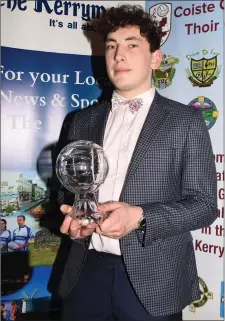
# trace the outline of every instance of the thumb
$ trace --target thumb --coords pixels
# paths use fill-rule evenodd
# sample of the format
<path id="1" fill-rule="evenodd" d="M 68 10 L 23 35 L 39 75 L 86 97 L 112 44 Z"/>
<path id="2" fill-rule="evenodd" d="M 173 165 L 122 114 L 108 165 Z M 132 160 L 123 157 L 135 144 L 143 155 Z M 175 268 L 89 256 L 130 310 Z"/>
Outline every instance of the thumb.
<path id="1" fill-rule="evenodd" d="M 62 204 L 64 205 L 61 205 L 60 209 L 63 214 L 70 214 L 68 213 L 72 212 L 72 207 L 68 205 Z"/>

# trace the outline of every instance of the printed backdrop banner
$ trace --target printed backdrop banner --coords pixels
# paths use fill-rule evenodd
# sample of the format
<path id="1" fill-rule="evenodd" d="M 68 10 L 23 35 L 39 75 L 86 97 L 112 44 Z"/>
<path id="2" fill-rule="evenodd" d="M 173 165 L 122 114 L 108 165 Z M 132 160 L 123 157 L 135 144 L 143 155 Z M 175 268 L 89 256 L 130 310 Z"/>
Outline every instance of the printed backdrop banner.
<path id="1" fill-rule="evenodd" d="M 222 284 L 223 279 L 224 237 L 224 229 L 223 225 L 224 213 L 223 201 L 224 197 L 224 174 L 223 123 L 223 27 L 224 1 L 146 1 L 146 11 L 160 24 L 163 35 L 161 49 L 164 55 L 160 68 L 153 73 L 153 82 L 156 88 L 165 96 L 196 108 L 201 108 L 212 142 L 217 169 L 218 191 L 218 218 L 212 226 L 193 232 L 199 278 L 199 284 L 202 294 L 200 300 L 191 304 L 184 312 L 184 318 L 188 320 L 217 320 L 223 317 L 224 299 Z"/>
<path id="2" fill-rule="evenodd" d="M 58 140 L 64 118 L 71 112 L 84 108 L 96 102 L 101 94 L 103 87 L 110 87 L 105 74 L 105 66 L 103 54 L 103 44 L 93 31 L 90 25 L 91 19 L 97 18 L 109 5 L 108 1 L 58 1 L 42 0 L 29 1 L 23 0 L 1 1 L 2 19 L 2 57 L 1 70 L 2 86 L 1 95 L 2 105 L 1 118 L 2 148 L 3 152 L 1 158 L 2 167 L 1 176 L 1 233 L 2 285 L 1 289 L 3 308 L 3 314 L 6 320 L 15 320 L 19 313 L 23 313 L 35 311 L 45 311 L 52 307 L 51 299 L 52 293 L 48 286 L 54 262 L 62 240 L 41 226 L 41 219 L 45 213 L 45 206 L 49 198 L 49 188 L 48 181 L 53 171 L 51 157 L 55 144 Z M 139 1 L 140 6 L 144 7 L 144 1 Z M 118 1 L 112 3 L 117 6 Z"/>
<path id="3" fill-rule="evenodd" d="M 106 76 L 102 43 L 91 28 L 91 19 L 96 18 L 110 5 L 108 1 L 92 1 L 6 0 L 1 2 L 2 32 L 2 52 L 1 75 L 2 83 L 1 98 L 2 104 L 1 115 L 2 150 L 1 193 L 1 223 L 2 295 L 3 311 L 6 320 L 15 320 L 18 313 L 46 310 L 50 308 L 51 295 L 48 284 L 61 239 L 40 225 L 40 219 L 45 213 L 45 206 L 49 198 L 49 189 L 48 180 L 52 174 L 51 151 L 58 139 L 64 119 L 70 112 L 84 108 L 98 100 L 104 87 L 111 88 Z M 161 47 L 164 57 L 161 67 L 153 73 L 153 82 L 158 91 L 163 95 L 202 110 L 212 140 L 217 167 L 218 189 L 218 219 L 212 226 L 193 232 L 199 275 L 199 285 L 202 292 L 201 299 L 185 309 L 183 317 L 187 320 L 217 320 L 223 317 L 224 305 L 223 261 L 224 251 L 223 241 L 224 193 L 223 185 L 224 177 L 223 165 L 224 159 L 222 135 L 223 103 L 222 85 L 223 73 L 222 63 L 223 49 L 223 1 L 169 1 L 132 1 L 145 8 L 146 12 L 160 23 L 163 36 Z M 127 1 L 112 1 L 114 6 L 120 3 L 130 3 Z M 42 173 L 38 166 L 41 161 Z"/>

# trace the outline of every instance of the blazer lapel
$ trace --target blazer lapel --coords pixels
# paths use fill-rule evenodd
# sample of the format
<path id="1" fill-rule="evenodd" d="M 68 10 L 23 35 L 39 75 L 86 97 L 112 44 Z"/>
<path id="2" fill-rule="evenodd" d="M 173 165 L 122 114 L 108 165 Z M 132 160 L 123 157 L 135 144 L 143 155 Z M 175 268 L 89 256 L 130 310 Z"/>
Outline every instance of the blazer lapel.
<path id="1" fill-rule="evenodd" d="M 103 146 L 103 142 L 105 129 L 111 106 L 111 105 L 110 101 L 103 101 L 95 110 L 93 107 L 93 111 L 89 121 L 89 126 L 88 139 L 93 142 L 101 146 Z"/>
<path id="2" fill-rule="evenodd" d="M 136 169 L 150 147 L 168 116 L 170 111 L 165 108 L 163 104 L 160 104 L 160 100 L 161 96 L 156 92 L 151 106 L 149 112 L 147 116 L 140 134 L 132 156 L 127 172 L 123 188 L 121 192 L 120 199 L 121 200 L 124 189 L 129 180 L 135 172 Z"/>

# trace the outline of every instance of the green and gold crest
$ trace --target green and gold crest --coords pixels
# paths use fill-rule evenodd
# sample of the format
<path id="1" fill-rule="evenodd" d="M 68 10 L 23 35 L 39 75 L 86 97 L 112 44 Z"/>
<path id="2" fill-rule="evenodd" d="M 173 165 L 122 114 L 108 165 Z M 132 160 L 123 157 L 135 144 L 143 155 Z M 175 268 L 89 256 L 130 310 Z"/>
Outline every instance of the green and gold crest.
<path id="1" fill-rule="evenodd" d="M 159 68 L 155 70 L 153 70 L 152 76 L 155 88 L 163 89 L 171 85 L 176 72 L 175 65 L 175 64 L 179 63 L 179 59 L 171 55 L 164 55 L 161 64 Z"/>
<path id="2" fill-rule="evenodd" d="M 209 299 L 213 299 L 213 293 L 209 291 L 209 290 L 204 280 L 199 277 L 199 288 L 200 286 L 201 295 L 200 300 L 194 302 L 189 306 L 189 310 L 192 312 L 195 312 L 197 307 L 198 308 L 199 308 L 205 305 Z"/>
<path id="3" fill-rule="evenodd" d="M 197 60 L 192 58 L 190 60 L 190 69 L 186 69 L 186 72 L 189 80 L 192 84 L 194 86 L 203 87 L 207 87 L 212 85 L 214 81 L 218 78 L 219 75 L 221 70 L 221 66 L 218 66 L 217 59 L 217 55 L 207 59 L 204 57 L 200 59 Z"/>

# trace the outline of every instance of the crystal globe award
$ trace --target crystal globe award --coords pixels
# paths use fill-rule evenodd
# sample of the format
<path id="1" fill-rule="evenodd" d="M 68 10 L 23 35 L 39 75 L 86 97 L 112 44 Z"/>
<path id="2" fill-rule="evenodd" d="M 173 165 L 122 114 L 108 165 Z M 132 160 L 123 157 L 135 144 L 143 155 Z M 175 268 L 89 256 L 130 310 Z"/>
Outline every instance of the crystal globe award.
<path id="1" fill-rule="evenodd" d="M 96 198 L 96 193 L 101 184 L 104 182 L 108 172 L 108 163 L 102 147 L 90 141 L 79 140 L 81 141 L 75 141 L 65 146 L 60 152 L 56 161 L 56 173 L 59 180 L 66 189 L 75 194 L 74 203 L 72 207 L 72 210 L 69 215 L 74 219 L 78 220 L 82 226 L 86 226 L 90 223 L 96 222 L 104 218 L 104 214 L 98 212 L 97 208 L 98 204 Z"/>

